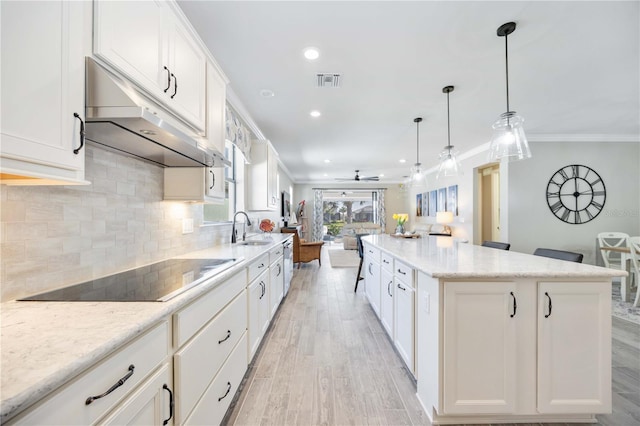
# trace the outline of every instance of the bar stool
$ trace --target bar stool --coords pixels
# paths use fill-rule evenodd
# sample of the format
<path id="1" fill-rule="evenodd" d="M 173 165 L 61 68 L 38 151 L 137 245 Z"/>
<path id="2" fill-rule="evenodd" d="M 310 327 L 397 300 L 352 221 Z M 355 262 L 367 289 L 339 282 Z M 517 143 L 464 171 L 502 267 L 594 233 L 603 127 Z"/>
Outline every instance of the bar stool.
<path id="1" fill-rule="evenodd" d="M 357 292 L 358 282 L 361 280 L 365 278 L 361 276 L 361 272 L 363 264 L 363 244 L 361 239 L 362 235 L 356 235 L 356 240 L 358 252 L 360 259 L 358 271 L 357 273 L 355 285 L 354 292 Z"/>

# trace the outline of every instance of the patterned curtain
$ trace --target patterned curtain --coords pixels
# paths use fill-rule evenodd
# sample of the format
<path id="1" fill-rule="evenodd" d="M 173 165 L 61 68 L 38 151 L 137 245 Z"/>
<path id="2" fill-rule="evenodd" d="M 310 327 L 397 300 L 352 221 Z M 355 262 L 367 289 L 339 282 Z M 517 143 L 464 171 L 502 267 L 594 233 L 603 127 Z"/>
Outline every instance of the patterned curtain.
<path id="1" fill-rule="evenodd" d="M 383 231 L 381 232 L 385 232 L 386 226 L 386 219 L 385 196 L 385 189 L 379 189 L 374 192 L 374 196 L 377 200 L 376 207 L 377 223 L 379 223 Z"/>
<path id="2" fill-rule="evenodd" d="M 314 189 L 314 198 L 313 221 L 313 230 L 312 235 L 313 241 L 321 241 L 323 236 L 323 189 Z"/>

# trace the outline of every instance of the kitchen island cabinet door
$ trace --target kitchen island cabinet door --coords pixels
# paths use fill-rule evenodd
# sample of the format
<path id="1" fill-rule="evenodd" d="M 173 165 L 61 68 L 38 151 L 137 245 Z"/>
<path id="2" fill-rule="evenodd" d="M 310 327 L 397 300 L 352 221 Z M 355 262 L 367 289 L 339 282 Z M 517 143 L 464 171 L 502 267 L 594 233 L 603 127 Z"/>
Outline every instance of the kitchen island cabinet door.
<path id="1" fill-rule="evenodd" d="M 611 299 L 611 282 L 556 282 L 550 283 L 540 282 L 538 289 L 538 412 L 543 413 L 607 413 L 611 411 Z"/>
<path id="2" fill-rule="evenodd" d="M 415 315 L 415 290 L 413 286 L 401 280 L 396 276 L 394 279 L 395 288 L 394 289 L 394 325 L 395 327 L 394 340 L 395 345 L 398 351 L 410 372 L 415 375 L 414 355 L 415 351 L 415 329 L 414 325 Z"/>
<path id="3" fill-rule="evenodd" d="M 0 183 L 29 185 L 50 184 L 89 184 L 84 179 L 85 155 L 82 132 L 85 114 L 84 101 L 84 59 L 86 51 L 83 41 L 89 31 L 84 14 L 85 2 L 53 1 L 40 1 L 26 2 L 1 2 L 2 82 L 1 108 L 2 112 L 0 160 Z"/>
<path id="4" fill-rule="evenodd" d="M 366 270 L 365 275 L 365 290 L 367 298 L 376 315 L 380 316 L 381 286 L 380 263 L 365 255 L 365 266 Z"/>
<path id="5" fill-rule="evenodd" d="M 392 272 L 382 266 L 381 271 L 381 292 L 380 315 L 380 320 L 389 337 L 393 340 L 394 338 L 394 296 L 393 298 L 394 290 L 394 285 Z"/>
<path id="6" fill-rule="evenodd" d="M 517 316 L 511 316 L 514 312 L 515 282 L 444 282 L 444 344 L 443 348 L 444 384 L 444 414 L 472 414 L 511 413 L 515 412 L 516 378 L 516 346 Z"/>

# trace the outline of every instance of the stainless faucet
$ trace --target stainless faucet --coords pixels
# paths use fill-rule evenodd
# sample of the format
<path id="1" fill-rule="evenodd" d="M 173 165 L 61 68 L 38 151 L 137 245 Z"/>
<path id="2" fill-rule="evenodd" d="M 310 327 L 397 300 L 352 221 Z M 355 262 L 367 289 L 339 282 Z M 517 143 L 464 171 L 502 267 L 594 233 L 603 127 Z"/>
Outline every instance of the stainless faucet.
<path id="1" fill-rule="evenodd" d="M 237 242 L 236 231 L 236 218 L 238 214 L 242 214 L 245 216 L 246 220 L 246 225 L 250 226 L 252 225 L 250 220 L 246 212 L 242 211 L 238 211 L 234 214 L 233 219 L 232 232 L 231 243 L 235 243 Z M 242 241 L 245 241 L 246 235 L 245 225 L 243 222 L 243 228 Z"/>

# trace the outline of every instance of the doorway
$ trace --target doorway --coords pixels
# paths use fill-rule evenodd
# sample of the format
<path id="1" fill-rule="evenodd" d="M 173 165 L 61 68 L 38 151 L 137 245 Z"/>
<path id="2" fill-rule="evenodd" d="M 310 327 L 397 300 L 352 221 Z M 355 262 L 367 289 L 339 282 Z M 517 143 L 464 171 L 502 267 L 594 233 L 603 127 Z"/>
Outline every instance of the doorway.
<path id="1" fill-rule="evenodd" d="M 477 187 L 475 200 L 477 205 L 474 210 L 476 213 L 476 222 L 474 228 L 478 231 L 474 233 L 474 244 L 481 244 L 484 240 L 499 241 L 501 237 L 500 218 L 500 164 L 491 164 L 491 165 L 480 167 L 476 169 L 476 179 Z"/>

